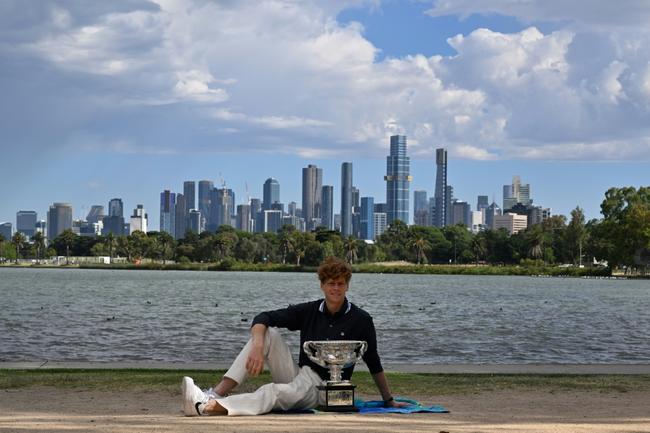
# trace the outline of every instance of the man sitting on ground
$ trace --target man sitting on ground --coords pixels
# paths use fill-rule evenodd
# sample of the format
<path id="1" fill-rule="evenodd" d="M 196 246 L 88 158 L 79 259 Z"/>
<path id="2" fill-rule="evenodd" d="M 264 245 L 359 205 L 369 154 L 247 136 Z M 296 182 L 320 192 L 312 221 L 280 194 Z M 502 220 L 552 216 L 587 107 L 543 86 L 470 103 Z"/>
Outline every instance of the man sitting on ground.
<path id="1" fill-rule="evenodd" d="M 393 399 L 378 355 L 375 329 L 372 318 L 368 313 L 348 301 L 346 297 L 352 273 L 350 265 L 339 259 L 330 257 L 319 266 L 318 275 L 324 299 L 290 306 L 286 308 L 262 313 L 255 317 L 251 329 L 251 337 L 222 379 L 216 386 L 204 392 L 188 377 L 184 377 L 182 383 L 183 409 L 186 416 L 207 415 L 254 415 L 267 413 L 273 410 L 310 409 L 318 405 L 318 386 L 324 384 L 329 378 L 329 370 L 313 363 L 302 350 L 296 366 L 287 344 L 275 328 L 286 328 L 293 331 L 300 330 L 300 344 L 310 340 L 360 340 L 369 343 L 363 358 L 387 407 L 400 407 L 406 405 Z M 263 370 L 265 362 L 268 366 L 274 381 L 251 393 L 228 395 L 231 390 L 251 376 L 256 376 Z M 354 366 L 343 369 L 343 379 L 350 379 Z"/>

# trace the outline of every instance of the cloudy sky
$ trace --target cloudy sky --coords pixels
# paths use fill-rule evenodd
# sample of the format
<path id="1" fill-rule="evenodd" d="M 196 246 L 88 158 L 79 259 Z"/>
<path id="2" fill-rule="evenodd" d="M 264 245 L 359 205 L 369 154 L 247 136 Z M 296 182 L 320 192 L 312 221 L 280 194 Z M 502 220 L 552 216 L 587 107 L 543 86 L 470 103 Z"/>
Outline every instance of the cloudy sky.
<path id="1" fill-rule="evenodd" d="M 157 230 L 159 194 L 164 188 L 181 192 L 183 180 L 208 179 L 236 190 L 238 204 L 262 194 L 262 184 L 268 176 L 280 180 L 282 202 L 300 201 L 301 168 L 311 163 L 324 168 L 324 183 L 334 185 L 338 203 L 341 162 L 354 162 L 354 184 L 377 202 L 385 201 L 384 170 L 390 134 L 407 134 L 414 188 L 433 192 L 436 147 L 448 148 L 450 180 L 457 198 L 476 205 L 476 195 L 487 194 L 501 204 L 501 189 L 515 174 L 531 185 L 534 202 L 566 215 L 578 204 L 592 217 L 597 217 L 604 192 L 609 186 L 650 185 L 650 3 L 644 0 L 480 0 L 398 1 L 120 0 L 90 2 L 82 0 L 3 0 L 0 4 L 0 166 L 3 184 L 0 194 L 0 221 L 15 221 L 16 210 L 37 210 L 41 219 L 52 201 L 72 202 L 76 217 L 116 196 L 124 200 L 126 212 L 143 202 Z"/>

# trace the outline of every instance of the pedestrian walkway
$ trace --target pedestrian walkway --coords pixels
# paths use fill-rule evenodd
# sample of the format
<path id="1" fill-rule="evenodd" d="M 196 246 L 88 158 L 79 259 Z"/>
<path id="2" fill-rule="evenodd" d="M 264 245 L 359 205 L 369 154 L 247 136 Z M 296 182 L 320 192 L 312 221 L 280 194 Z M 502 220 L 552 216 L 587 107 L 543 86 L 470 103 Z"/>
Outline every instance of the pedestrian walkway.
<path id="1" fill-rule="evenodd" d="M 447 374 L 619 374 L 650 375 L 650 364 L 384 364 L 385 370 L 389 372 L 418 373 Z M 0 362 L 0 369 L 157 369 L 180 370 L 225 370 L 230 366 L 223 364 L 195 363 L 134 362 L 63 362 L 37 361 L 35 362 Z M 367 371 L 366 365 L 361 364 L 356 367 L 356 371 Z"/>

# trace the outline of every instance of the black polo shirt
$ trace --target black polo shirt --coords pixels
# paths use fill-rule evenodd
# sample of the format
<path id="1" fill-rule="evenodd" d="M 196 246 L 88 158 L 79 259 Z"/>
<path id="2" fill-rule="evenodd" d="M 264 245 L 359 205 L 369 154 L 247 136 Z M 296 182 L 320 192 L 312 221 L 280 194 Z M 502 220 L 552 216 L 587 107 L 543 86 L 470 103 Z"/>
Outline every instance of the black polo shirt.
<path id="1" fill-rule="evenodd" d="M 270 327 L 286 328 L 293 331 L 300 330 L 300 353 L 298 365 L 303 366 L 308 365 L 324 380 L 330 380 L 329 370 L 312 362 L 302 350 L 302 346 L 305 341 L 316 340 L 361 340 L 369 343 L 363 358 L 371 374 L 375 374 L 384 371 L 377 350 L 376 334 L 372 317 L 364 310 L 349 302 L 346 298 L 340 311 L 332 315 L 327 310 L 326 304 L 323 299 L 289 306 L 288 308 L 259 313 L 254 319 L 252 325 L 260 323 Z M 355 366 L 343 369 L 342 376 L 343 380 L 349 380 Z"/>

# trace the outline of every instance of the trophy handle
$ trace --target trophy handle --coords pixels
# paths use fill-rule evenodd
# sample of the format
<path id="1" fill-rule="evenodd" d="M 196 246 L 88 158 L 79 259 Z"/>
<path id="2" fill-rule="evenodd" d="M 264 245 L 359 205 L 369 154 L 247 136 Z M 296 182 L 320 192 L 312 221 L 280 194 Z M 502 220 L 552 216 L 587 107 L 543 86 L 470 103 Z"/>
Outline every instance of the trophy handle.
<path id="1" fill-rule="evenodd" d="M 314 346 L 313 345 L 313 341 L 306 341 L 303 345 L 303 350 L 307 355 L 309 359 L 318 365 L 323 366 L 321 367 L 326 367 L 326 365 L 323 360 L 315 356 L 316 350 Z"/>
<path id="2" fill-rule="evenodd" d="M 357 357 L 355 363 L 356 363 L 360 360 L 361 360 L 363 355 L 367 349 L 368 345 L 366 341 L 361 341 L 361 347 L 359 348 Z"/>

